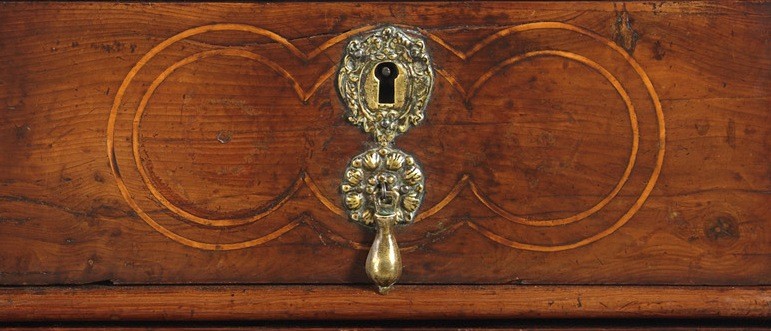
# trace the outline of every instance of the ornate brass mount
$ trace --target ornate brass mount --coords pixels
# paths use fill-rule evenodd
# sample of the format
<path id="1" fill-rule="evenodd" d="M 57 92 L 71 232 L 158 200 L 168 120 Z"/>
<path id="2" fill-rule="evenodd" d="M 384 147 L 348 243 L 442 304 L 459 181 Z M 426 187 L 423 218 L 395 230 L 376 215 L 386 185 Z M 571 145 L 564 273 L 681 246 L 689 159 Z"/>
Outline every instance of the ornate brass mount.
<path id="1" fill-rule="evenodd" d="M 372 135 L 376 143 L 374 147 L 353 158 L 346 169 L 341 189 L 344 195 L 344 206 L 351 220 L 376 229 L 377 235 L 370 249 L 366 263 L 366 271 L 376 284 L 380 292 L 385 294 L 401 275 L 402 269 L 400 252 L 392 228 L 398 224 L 408 224 L 412 222 L 424 196 L 424 176 L 414 157 L 392 146 L 395 137 L 421 121 L 433 86 L 434 74 L 424 40 L 416 36 L 416 32 L 404 30 L 394 26 L 385 26 L 352 39 L 346 47 L 338 75 L 337 88 L 347 109 L 346 117 L 348 121 Z"/>

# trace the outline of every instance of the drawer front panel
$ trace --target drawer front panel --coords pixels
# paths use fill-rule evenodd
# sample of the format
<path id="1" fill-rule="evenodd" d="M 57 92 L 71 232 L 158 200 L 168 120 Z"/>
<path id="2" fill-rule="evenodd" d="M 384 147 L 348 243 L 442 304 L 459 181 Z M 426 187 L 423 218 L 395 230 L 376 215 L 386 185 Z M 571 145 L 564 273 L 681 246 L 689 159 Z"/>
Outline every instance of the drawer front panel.
<path id="1" fill-rule="evenodd" d="M 771 276 L 770 248 L 769 87 L 768 5 L 755 3 L 702 3 L 581 3 L 275 4 L 146 4 L 8 3 L 0 5 L 0 188 L 0 284 L 74 284 L 107 281 L 132 284 L 212 283 L 368 283 L 363 267 L 373 232 L 347 220 L 339 187 L 348 161 L 369 146 L 367 134 L 347 123 L 334 80 L 347 40 L 386 23 L 417 29 L 430 51 L 437 77 L 423 123 L 397 138 L 398 146 L 416 157 L 425 173 L 426 195 L 414 224 L 396 230 L 405 268 L 400 283 L 523 284 L 658 284 L 749 285 L 768 284 Z"/>

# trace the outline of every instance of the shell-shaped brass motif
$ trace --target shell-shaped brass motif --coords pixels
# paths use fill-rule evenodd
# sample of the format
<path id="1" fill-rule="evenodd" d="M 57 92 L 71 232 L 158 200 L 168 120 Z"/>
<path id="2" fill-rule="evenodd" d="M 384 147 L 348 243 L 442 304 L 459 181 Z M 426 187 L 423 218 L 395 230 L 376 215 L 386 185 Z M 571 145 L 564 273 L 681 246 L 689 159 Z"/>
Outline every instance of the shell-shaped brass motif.
<path id="1" fill-rule="evenodd" d="M 345 196 L 345 206 L 352 220 L 368 225 L 374 225 L 375 201 L 383 198 L 384 194 L 395 198 L 393 205 L 397 208 L 393 212 L 401 216 L 396 218 L 397 223 L 405 224 L 411 222 L 422 200 L 423 194 L 423 177 L 422 172 L 413 157 L 397 149 L 386 147 L 380 147 L 371 149 L 353 158 L 345 174 L 344 180 L 340 187 Z"/>
<path id="2" fill-rule="evenodd" d="M 377 168 L 380 164 L 381 160 L 379 153 L 372 151 L 373 152 L 368 152 L 363 158 L 363 164 L 365 168 L 369 170 L 373 170 Z"/>
<path id="3" fill-rule="evenodd" d="M 423 180 L 423 176 L 421 170 L 415 166 L 413 165 L 412 167 L 408 168 L 405 172 L 405 179 L 409 184 L 413 185 Z"/>
<path id="4" fill-rule="evenodd" d="M 345 119 L 371 134 L 378 146 L 354 157 L 349 164 L 340 187 L 344 195 L 344 206 L 351 220 L 378 230 L 366 262 L 366 273 L 375 281 L 381 293 L 386 293 L 390 287 L 400 276 L 402 268 L 399 250 L 392 227 L 398 224 L 407 224 L 412 222 L 425 194 L 423 173 L 413 157 L 391 146 L 395 137 L 421 122 L 433 87 L 434 73 L 425 42 L 416 31 L 404 30 L 395 26 L 383 26 L 364 35 L 352 39 L 346 47 L 338 72 L 337 88 L 346 109 Z"/>
<path id="5" fill-rule="evenodd" d="M 361 194 L 354 193 L 350 193 L 346 195 L 345 199 L 345 203 L 347 208 L 353 210 L 353 209 L 357 209 L 361 206 L 363 198 Z"/>
<path id="6" fill-rule="evenodd" d="M 374 221 L 374 216 L 372 210 L 368 209 L 365 209 L 361 214 L 361 220 L 366 224 L 371 225 Z"/>
<path id="7" fill-rule="evenodd" d="M 346 178 L 348 182 L 352 185 L 358 185 L 361 181 L 363 177 L 363 172 L 359 169 L 349 169 L 346 173 Z"/>
<path id="8" fill-rule="evenodd" d="M 404 163 L 405 159 L 400 153 L 391 153 L 386 156 L 386 166 L 388 170 L 396 170 L 400 168 L 401 168 Z"/>
<path id="9" fill-rule="evenodd" d="M 421 201 L 419 197 L 418 196 L 419 192 L 411 192 L 403 197 L 402 205 L 406 211 L 410 212 L 414 212 L 419 206 Z"/>

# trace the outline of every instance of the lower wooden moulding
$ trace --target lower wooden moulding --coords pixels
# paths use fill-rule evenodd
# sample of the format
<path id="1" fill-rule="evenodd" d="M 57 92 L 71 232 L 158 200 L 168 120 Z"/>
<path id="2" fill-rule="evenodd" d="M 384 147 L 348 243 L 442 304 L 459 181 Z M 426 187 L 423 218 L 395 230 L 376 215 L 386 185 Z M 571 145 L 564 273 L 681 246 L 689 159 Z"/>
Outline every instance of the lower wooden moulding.
<path id="1" fill-rule="evenodd" d="M 456 286 L 402 285 L 388 295 L 379 295 L 366 286 L 346 286 L 338 285 L 304 286 L 299 285 L 277 286 L 272 285 L 234 286 L 205 285 L 199 286 L 83 286 L 66 287 L 0 287 L 0 320 L 7 322 L 88 322 L 111 321 L 202 321 L 337 320 L 448 320 L 471 319 L 570 319 L 574 318 L 621 319 L 631 318 L 704 319 L 768 319 L 771 315 L 771 294 L 768 287 L 666 286 L 540 286 L 522 285 Z"/>

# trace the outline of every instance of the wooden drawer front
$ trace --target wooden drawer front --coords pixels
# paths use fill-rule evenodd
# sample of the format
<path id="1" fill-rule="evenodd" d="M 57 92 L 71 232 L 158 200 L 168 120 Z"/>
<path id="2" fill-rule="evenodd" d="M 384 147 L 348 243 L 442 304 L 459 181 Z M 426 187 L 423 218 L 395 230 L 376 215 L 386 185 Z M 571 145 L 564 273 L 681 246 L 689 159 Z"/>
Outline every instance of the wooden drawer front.
<path id="1" fill-rule="evenodd" d="M 0 3 L 0 232 L 0 284 L 8 285 L 78 284 L 105 281 L 124 284 L 217 283 L 368 283 L 363 266 L 373 233 L 346 220 L 339 187 L 348 160 L 368 147 L 368 136 L 346 122 L 334 81 L 346 39 L 384 23 L 420 29 L 435 64 L 436 81 L 424 123 L 397 139 L 400 148 L 417 156 L 426 174 L 426 197 L 415 224 L 397 230 L 405 268 L 401 284 L 613 284 L 762 285 L 771 282 L 771 170 L 769 156 L 769 88 L 771 73 L 767 4 L 761 3 L 472 3 L 352 3 L 214 4 Z"/>

